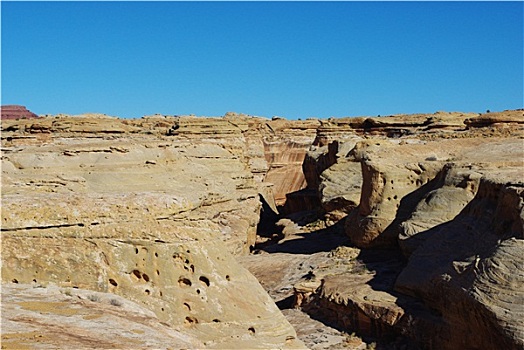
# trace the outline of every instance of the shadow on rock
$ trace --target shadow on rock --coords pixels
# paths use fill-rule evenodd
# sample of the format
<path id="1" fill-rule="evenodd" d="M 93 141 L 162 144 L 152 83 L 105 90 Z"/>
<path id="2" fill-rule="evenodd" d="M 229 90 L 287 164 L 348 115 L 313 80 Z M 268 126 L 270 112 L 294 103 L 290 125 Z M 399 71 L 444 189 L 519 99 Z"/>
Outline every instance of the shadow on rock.
<path id="1" fill-rule="evenodd" d="M 271 253 L 309 254 L 312 254 L 320 252 L 328 252 L 340 246 L 349 244 L 349 238 L 344 234 L 343 229 L 344 223 L 341 221 L 334 225 L 326 228 L 307 233 L 301 233 L 288 238 L 285 237 L 277 243 L 271 242 L 272 243 L 258 248 L 266 252 Z"/>

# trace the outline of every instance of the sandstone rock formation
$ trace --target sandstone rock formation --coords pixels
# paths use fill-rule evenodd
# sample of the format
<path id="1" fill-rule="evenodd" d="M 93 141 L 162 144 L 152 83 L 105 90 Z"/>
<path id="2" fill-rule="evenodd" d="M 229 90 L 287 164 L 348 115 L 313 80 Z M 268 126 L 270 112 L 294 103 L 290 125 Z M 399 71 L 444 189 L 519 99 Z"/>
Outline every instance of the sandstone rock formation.
<path id="1" fill-rule="evenodd" d="M 344 132 L 343 143 L 358 136 L 368 140 L 356 142 L 355 147 L 344 156 L 334 156 L 340 134 L 332 120 L 329 128 L 321 126 L 318 139 L 327 144 L 321 152 L 314 150 L 307 155 L 306 179 L 316 188 L 321 203 L 327 203 L 337 193 L 342 198 L 354 182 L 354 168 L 343 168 L 350 162 L 360 161 L 362 181 L 358 206 L 350 212 L 345 223 L 345 229 L 353 244 L 364 249 L 359 258 L 372 273 L 357 277 L 353 271 L 324 277 L 318 286 L 309 290 L 299 285 L 298 298 L 306 301 L 303 308 L 346 329 L 358 329 L 360 333 L 387 336 L 403 334 L 426 349 L 454 349 L 458 347 L 495 349 L 500 348 L 518 349 L 524 345 L 522 313 L 524 297 L 522 249 L 524 221 L 522 186 L 524 169 L 524 117 L 521 110 L 482 115 L 470 115 L 438 113 L 434 116 L 402 116 L 390 118 L 370 118 L 351 121 L 342 120 Z M 395 253 L 398 244 L 408 261 L 406 265 L 400 257 L 391 260 L 363 258 L 373 249 L 386 248 Z M 345 186 L 326 193 L 322 180 L 345 177 Z M 322 209 L 329 215 L 332 208 L 323 204 Z"/>
<path id="2" fill-rule="evenodd" d="M 499 170 L 494 178 L 489 174 L 481 178 L 476 195 L 454 219 L 419 233 L 415 237 L 424 235 L 411 255 L 407 265 L 397 279 L 395 289 L 403 293 L 421 298 L 433 309 L 439 310 L 446 325 L 439 336 L 440 348 L 455 349 L 458 343 L 473 347 L 491 349 L 501 348 L 514 349 L 522 348 L 524 341 L 522 330 L 524 326 L 524 272 L 522 268 L 524 261 L 523 253 L 524 243 L 524 204 L 523 180 L 516 182 L 514 174 L 509 174 L 504 170 Z"/>
<path id="3" fill-rule="evenodd" d="M 4 282 L 54 284 L 61 287 L 80 288 L 120 295 L 154 312 L 158 319 L 185 334 L 192 334 L 207 347 L 245 348 L 302 347 L 292 328 L 254 277 L 236 263 L 231 254 L 246 254 L 254 243 L 260 206 L 258 186 L 246 162 L 245 139 L 240 128 L 227 121 L 218 118 L 209 139 L 202 136 L 205 125 L 190 121 L 194 128 L 180 135 L 168 131 L 181 120 L 174 118 L 151 118 L 129 121 L 110 118 L 58 117 L 32 121 L 2 122 L 2 278 Z"/>
<path id="4" fill-rule="evenodd" d="M 42 304 L 32 304 L 38 293 L 24 292 L 27 285 L 107 293 L 99 297 L 121 296 L 132 312 L 146 312 L 149 326 L 163 333 L 150 344 L 169 338 L 181 346 L 219 348 L 300 348 L 305 346 L 273 301 L 291 318 L 309 347 L 358 348 L 375 341 L 385 348 L 453 349 L 457 348 L 518 349 L 524 346 L 523 274 L 524 210 L 523 182 L 524 162 L 524 118 L 522 110 L 483 114 L 438 112 L 427 114 L 297 121 L 271 120 L 230 112 L 223 117 L 167 116 L 155 115 L 129 121 L 103 115 L 60 116 L 2 121 L 2 282 L 11 296 L 4 321 L 15 327 L 13 312 L 41 310 Z M 301 311 L 330 325 L 330 340 L 303 331 L 320 326 Z M 10 331 L 6 339 L 36 347 L 37 342 L 26 342 L 29 335 Z M 92 308 L 85 303 L 79 306 L 60 304 L 58 309 Z M 114 343 L 125 344 L 134 335 L 128 334 Z M 53 299 L 49 302 L 65 303 L 67 299 Z M 262 254 L 246 256 L 251 250 Z M 106 311 L 118 318 L 121 313 Z M 260 280 L 255 279 L 239 262 Z"/>
<path id="5" fill-rule="evenodd" d="M 31 119 L 38 118 L 38 116 L 30 111 L 24 106 L 14 105 L 5 105 L 0 107 L 1 113 L 1 120 L 14 119 Z"/>
<path id="6" fill-rule="evenodd" d="M 308 187 L 319 199 L 320 206 L 328 215 L 330 220 L 335 222 L 342 219 L 358 205 L 360 197 L 360 192 L 362 181 L 361 168 L 359 160 L 349 155 L 350 151 L 361 138 L 354 135 L 352 141 L 340 142 L 334 141 L 325 146 L 318 147 L 314 145 L 306 156 L 303 167 Z"/>
<path id="7" fill-rule="evenodd" d="M 201 348 L 205 345 L 194 336 L 177 331 L 158 320 L 153 312 L 114 294 L 67 288 L 47 287 L 34 283 L 30 285 L 18 284 L 3 284 L 2 289 L 2 332 L 1 341 L 3 349 L 41 349 L 58 348 L 81 349 L 141 349 L 164 348 L 178 349 L 183 348 Z"/>

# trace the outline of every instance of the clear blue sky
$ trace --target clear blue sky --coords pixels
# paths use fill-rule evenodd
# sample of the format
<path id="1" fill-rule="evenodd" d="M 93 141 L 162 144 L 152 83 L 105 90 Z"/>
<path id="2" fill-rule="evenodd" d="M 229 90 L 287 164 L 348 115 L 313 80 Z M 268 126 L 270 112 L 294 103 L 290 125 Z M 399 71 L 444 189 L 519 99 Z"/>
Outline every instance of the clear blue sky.
<path id="1" fill-rule="evenodd" d="M 482 112 L 523 108 L 523 2 L 11 2 L 1 1 L 1 62 L 2 104 L 21 104 L 38 114 L 99 112 L 122 117 L 134 118 L 156 113 L 219 116 L 229 111 L 268 117 L 278 115 L 288 118 L 329 117 L 446 111 Z"/>

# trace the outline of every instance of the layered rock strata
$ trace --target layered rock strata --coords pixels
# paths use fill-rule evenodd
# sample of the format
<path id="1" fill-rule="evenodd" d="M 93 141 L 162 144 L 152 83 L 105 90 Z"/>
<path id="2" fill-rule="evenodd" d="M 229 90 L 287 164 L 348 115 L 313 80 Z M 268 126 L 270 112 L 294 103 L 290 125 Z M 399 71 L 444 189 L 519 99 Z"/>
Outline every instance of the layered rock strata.
<path id="1" fill-rule="evenodd" d="M 324 277 L 314 287 L 307 282 L 296 285 L 296 292 L 303 309 L 344 329 L 366 335 L 387 337 L 406 336 L 425 349 L 453 349 L 460 347 L 495 349 L 499 348 L 518 349 L 524 345 L 522 316 L 523 294 L 522 248 L 524 224 L 522 187 L 524 163 L 524 118 L 521 111 L 506 111 L 496 114 L 442 118 L 438 124 L 428 123 L 432 118 L 399 119 L 367 120 L 360 131 L 355 125 L 345 125 L 343 141 L 336 141 L 336 128 L 319 128 L 320 139 L 330 143 L 309 153 L 306 179 L 316 188 L 320 203 L 328 203 L 331 198 L 341 199 L 359 192 L 358 206 L 350 211 L 345 223 L 345 229 L 353 244 L 363 249 L 357 259 L 365 268 L 360 274 L 353 271 Z M 350 161 L 361 165 L 362 187 L 351 190 L 354 171 L 346 167 Z M 358 136 L 369 140 L 357 141 L 353 149 L 344 156 L 337 154 L 339 146 Z M 346 185 L 326 194 L 326 179 L 348 179 L 339 183 Z M 383 258 L 400 250 L 407 260 Z M 321 208 L 329 215 L 331 208 L 325 205 Z M 384 257 L 370 259 L 372 253 Z M 399 128 L 406 131 L 402 133 L 391 132 Z M 377 248 L 389 248 L 382 252 Z"/>
<path id="2" fill-rule="evenodd" d="M 122 296 L 152 311 L 158 319 L 184 334 L 193 336 L 210 348 L 244 348 L 303 347 L 292 328 L 254 277 L 236 263 L 231 254 L 246 254 L 254 243 L 259 213 L 259 188 L 245 160 L 243 132 L 225 120 L 218 124 L 208 138 L 198 135 L 199 143 L 189 131 L 180 136 L 170 131 L 179 119 L 154 117 L 131 121 L 98 116 L 45 118 L 34 122 L 20 121 L 2 124 L 2 279 L 4 283 L 53 285 L 111 293 Z"/>
<path id="3" fill-rule="evenodd" d="M 175 349 L 188 348 L 203 348 L 205 344 L 194 336 L 175 330 L 159 320 L 152 311 L 115 294 L 51 286 L 44 287 L 36 283 L 30 285 L 18 284 L 2 284 L 2 331 L 1 340 L 3 349 L 57 349 L 61 348 L 78 349 L 136 349 L 169 348 Z"/>
<path id="4" fill-rule="evenodd" d="M 2 122 L 2 283 L 47 285 L 117 294 L 154 313 L 153 317 L 186 337 L 180 344 L 199 347 L 246 348 L 303 347 L 296 334 L 255 279 L 235 261 L 231 254 L 247 254 L 255 245 L 261 207 L 273 215 L 311 209 L 324 215 L 318 220 L 291 215 L 281 222 L 284 239 L 265 250 L 296 255 L 276 265 L 285 277 L 299 283 L 278 287 L 287 304 L 293 288 L 301 308 L 339 327 L 366 337 L 385 336 L 406 347 L 405 338 L 426 349 L 453 349 L 459 347 L 520 349 L 523 345 L 522 277 L 523 205 L 522 187 L 524 118 L 520 110 L 485 114 L 439 113 L 423 115 L 296 121 L 270 120 L 231 113 L 222 118 L 199 118 L 192 116 L 152 116 L 134 120 L 122 120 L 104 115 L 64 116 Z M 307 270 L 284 271 L 287 263 L 303 266 L 301 262 L 323 261 Z M 337 232 L 342 227 L 356 248 L 336 247 L 347 242 Z M 258 266 L 249 268 L 263 278 Z"/>
<path id="5" fill-rule="evenodd" d="M 524 347 L 524 337 L 522 331 L 524 327 L 524 272 L 521 268 L 524 264 L 523 252 L 524 246 L 524 194 L 522 181 L 515 182 L 514 174 L 504 174 L 505 171 L 499 171 L 494 178 L 490 173 L 480 179 L 478 190 L 474 198 L 470 200 L 455 218 L 417 233 L 414 237 L 420 236 L 414 250 L 410 255 L 408 263 L 397 279 L 395 287 L 397 291 L 423 299 L 429 307 L 439 310 L 446 325 L 438 336 L 438 343 L 441 348 L 454 349 L 460 344 L 475 348 L 494 349 L 498 348 L 517 349 Z M 454 307 L 448 308 L 451 303 Z"/>
<path id="6" fill-rule="evenodd" d="M 25 106 L 13 105 L 5 105 L 0 107 L 1 113 L 1 120 L 14 119 L 31 119 L 38 118 L 38 116 L 34 113 L 28 110 Z"/>

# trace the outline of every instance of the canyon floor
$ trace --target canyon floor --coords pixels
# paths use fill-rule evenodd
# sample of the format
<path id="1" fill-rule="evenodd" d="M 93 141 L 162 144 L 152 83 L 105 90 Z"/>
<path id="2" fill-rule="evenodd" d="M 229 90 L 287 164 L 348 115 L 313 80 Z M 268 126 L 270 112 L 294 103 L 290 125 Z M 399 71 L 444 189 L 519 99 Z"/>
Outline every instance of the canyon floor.
<path id="1" fill-rule="evenodd" d="M 397 252 L 384 250 L 367 254 L 353 245 L 340 224 L 328 226 L 317 211 L 305 211 L 292 214 L 281 220 L 274 233 L 260 237 L 254 254 L 236 259 L 251 272 L 268 292 L 297 332 L 297 336 L 310 349 L 418 349 L 418 346 L 401 336 L 389 337 L 385 339 L 359 334 L 357 329 L 352 331 L 315 312 L 301 310 L 300 299 L 297 299 L 301 292 L 317 289 L 322 279 L 327 275 L 338 276 L 353 274 L 363 277 L 358 286 L 352 286 L 352 290 L 363 289 L 371 296 L 373 292 L 367 284 L 369 279 L 381 273 L 399 273 L 404 265 L 402 257 Z M 389 287 L 388 292 L 393 293 L 393 288 Z"/>

